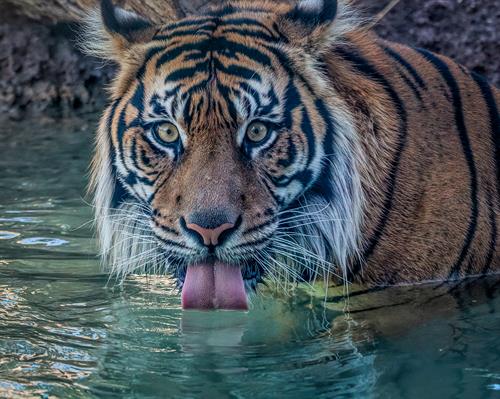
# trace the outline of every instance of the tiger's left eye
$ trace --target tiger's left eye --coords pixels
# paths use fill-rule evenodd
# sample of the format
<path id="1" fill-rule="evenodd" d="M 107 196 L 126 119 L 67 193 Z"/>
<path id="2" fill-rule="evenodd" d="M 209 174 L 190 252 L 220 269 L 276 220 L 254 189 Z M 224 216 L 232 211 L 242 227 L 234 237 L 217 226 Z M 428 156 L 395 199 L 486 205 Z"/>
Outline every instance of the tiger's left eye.
<path id="1" fill-rule="evenodd" d="M 247 138 L 252 142 L 254 143 L 258 143 L 262 141 L 267 137 L 268 133 L 268 129 L 266 125 L 264 123 L 260 122 L 252 122 L 248 127 L 246 133 Z"/>
<path id="2" fill-rule="evenodd" d="M 179 131 L 178 129 L 174 124 L 170 123 L 163 123 L 157 127 L 156 132 L 155 132 L 158 139 L 163 142 L 167 144 L 171 144 L 175 142 L 179 139 Z"/>

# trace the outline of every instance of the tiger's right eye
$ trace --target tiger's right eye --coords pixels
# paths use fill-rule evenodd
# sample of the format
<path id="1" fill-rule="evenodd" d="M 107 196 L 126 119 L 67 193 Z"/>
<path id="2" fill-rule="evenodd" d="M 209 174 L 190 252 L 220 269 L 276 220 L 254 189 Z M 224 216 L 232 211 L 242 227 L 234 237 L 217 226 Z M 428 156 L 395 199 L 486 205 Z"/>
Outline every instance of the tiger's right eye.
<path id="1" fill-rule="evenodd" d="M 168 122 L 159 125 L 155 131 L 155 135 L 158 140 L 161 143 L 168 145 L 172 145 L 174 143 L 178 140 L 180 136 L 178 128 L 172 123 Z"/>

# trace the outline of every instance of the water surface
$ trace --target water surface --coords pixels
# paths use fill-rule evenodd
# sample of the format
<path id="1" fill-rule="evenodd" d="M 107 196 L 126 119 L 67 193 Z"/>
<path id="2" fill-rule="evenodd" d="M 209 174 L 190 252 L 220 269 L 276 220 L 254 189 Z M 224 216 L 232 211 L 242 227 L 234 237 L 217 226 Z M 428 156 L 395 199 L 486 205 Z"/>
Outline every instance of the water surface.
<path id="1" fill-rule="evenodd" d="M 430 285 L 351 294 L 348 315 L 344 311 L 346 305 L 339 290 L 329 292 L 326 305 L 320 295 L 313 298 L 300 290 L 292 297 L 277 297 L 268 293 L 256 299 L 250 312 L 181 312 L 179 295 L 168 278 L 133 276 L 121 286 L 102 272 L 98 263 L 91 225 L 91 209 L 83 198 L 95 120 L 62 121 L 30 121 L 0 126 L 0 397 L 32 398 L 313 398 L 500 398 L 500 287 L 498 279 L 474 279 L 445 286 Z"/>

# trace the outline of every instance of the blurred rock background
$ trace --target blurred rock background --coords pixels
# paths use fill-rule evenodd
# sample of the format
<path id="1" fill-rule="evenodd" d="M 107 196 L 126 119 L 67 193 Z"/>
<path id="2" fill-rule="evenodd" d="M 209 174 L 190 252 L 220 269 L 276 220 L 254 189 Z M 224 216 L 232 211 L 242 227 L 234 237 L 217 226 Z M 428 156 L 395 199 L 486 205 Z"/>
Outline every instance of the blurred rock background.
<path id="1" fill-rule="evenodd" d="M 84 13 L 85 9 L 95 4 L 95 0 L 0 0 L 0 119 L 18 120 L 28 116 L 62 116 L 76 113 L 89 113 L 98 110 L 106 101 L 104 90 L 112 75 L 112 66 L 82 55 L 75 46 L 78 29 L 77 21 Z M 380 22 L 375 29 L 384 38 L 426 48 L 449 56 L 471 69 L 484 75 L 496 85 L 500 85 L 500 0 L 401 0 Z M 220 0 L 128 0 L 117 1 L 155 19 L 192 13 L 210 3 L 220 2 Z M 353 0 L 363 9 L 366 16 L 373 16 L 385 8 L 391 0 Z"/>

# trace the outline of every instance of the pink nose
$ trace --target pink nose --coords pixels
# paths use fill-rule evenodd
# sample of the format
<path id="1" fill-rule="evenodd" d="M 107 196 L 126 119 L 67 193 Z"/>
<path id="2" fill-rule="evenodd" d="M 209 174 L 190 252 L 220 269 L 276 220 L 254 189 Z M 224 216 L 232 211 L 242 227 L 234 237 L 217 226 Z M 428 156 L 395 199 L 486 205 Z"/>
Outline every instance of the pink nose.
<path id="1" fill-rule="evenodd" d="M 204 245 L 208 246 L 212 245 L 215 246 L 219 244 L 219 239 L 222 233 L 235 227 L 235 225 L 230 223 L 226 223 L 212 229 L 208 229 L 200 226 L 197 224 L 192 223 L 186 225 L 187 228 L 196 232 L 203 238 Z"/>

